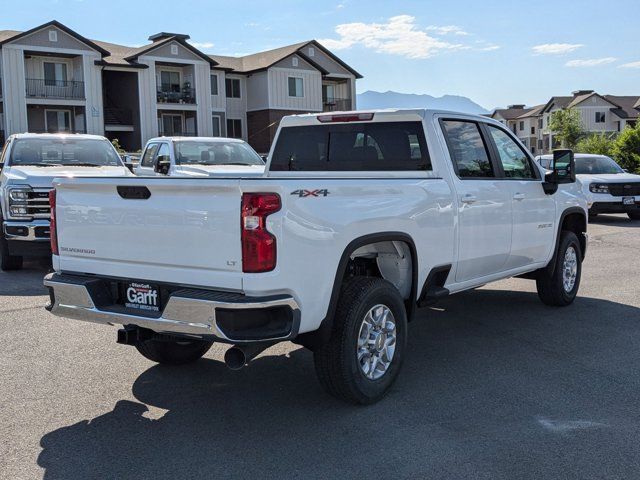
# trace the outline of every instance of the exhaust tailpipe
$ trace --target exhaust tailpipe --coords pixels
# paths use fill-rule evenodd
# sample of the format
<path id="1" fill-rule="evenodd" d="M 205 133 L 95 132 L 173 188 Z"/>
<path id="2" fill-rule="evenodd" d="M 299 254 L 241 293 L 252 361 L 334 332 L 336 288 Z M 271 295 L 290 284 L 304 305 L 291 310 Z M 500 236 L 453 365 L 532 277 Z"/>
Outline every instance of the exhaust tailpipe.
<path id="1" fill-rule="evenodd" d="M 224 358 L 226 366 L 232 370 L 240 370 L 266 349 L 273 345 L 273 343 L 267 342 L 263 342 L 259 343 L 252 343 L 244 345 L 237 345 L 233 346 L 226 351 Z"/>

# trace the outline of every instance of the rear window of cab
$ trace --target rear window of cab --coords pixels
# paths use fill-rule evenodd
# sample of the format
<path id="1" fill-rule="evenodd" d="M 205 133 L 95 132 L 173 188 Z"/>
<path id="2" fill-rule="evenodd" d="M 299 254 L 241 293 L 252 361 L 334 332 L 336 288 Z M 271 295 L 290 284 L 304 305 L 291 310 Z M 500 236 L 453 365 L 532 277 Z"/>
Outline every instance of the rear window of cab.
<path id="1" fill-rule="evenodd" d="M 421 122 L 381 122 L 379 123 L 347 123 L 292 127 L 281 128 L 271 161 L 270 171 L 412 171 L 431 170 L 431 164 Z"/>

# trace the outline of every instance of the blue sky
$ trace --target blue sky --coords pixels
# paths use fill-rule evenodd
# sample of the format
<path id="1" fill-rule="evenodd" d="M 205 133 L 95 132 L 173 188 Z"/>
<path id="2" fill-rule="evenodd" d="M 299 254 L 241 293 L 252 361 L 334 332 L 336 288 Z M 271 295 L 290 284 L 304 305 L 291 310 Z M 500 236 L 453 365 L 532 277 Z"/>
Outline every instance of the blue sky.
<path id="1" fill-rule="evenodd" d="M 395 91 L 435 95 L 454 94 L 467 96 L 487 108 L 514 103 L 538 104 L 546 102 L 551 95 L 566 95 L 577 89 L 595 89 L 601 93 L 640 96 L 640 0 L 600 0 L 466 1 L 376 1 L 340 0 L 203 1 L 65 0 L 3 0 L 3 14 L 0 20 L 0 29 L 24 30 L 55 18 L 86 37 L 130 45 L 143 45 L 149 35 L 161 31 L 187 33 L 203 51 L 229 55 L 250 53 L 312 38 L 319 39 L 364 76 L 358 83 L 358 90 Z"/>

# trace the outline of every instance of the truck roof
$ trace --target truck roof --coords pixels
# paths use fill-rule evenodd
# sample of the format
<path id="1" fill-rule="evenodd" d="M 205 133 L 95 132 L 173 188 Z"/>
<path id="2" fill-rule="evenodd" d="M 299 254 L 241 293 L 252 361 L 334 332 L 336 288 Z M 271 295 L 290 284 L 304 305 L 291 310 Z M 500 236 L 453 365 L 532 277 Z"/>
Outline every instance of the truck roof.
<path id="1" fill-rule="evenodd" d="M 161 137 L 155 137 L 148 140 L 148 142 L 159 141 L 169 141 L 192 142 L 209 142 L 232 143 L 246 143 L 241 139 L 232 138 L 224 137 L 203 137 L 187 136 L 189 137 L 181 136 L 163 136 Z"/>
<path id="2" fill-rule="evenodd" d="M 28 138 L 77 138 L 86 139 L 103 140 L 107 140 L 106 137 L 97 135 L 86 134 L 64 133 L 20 133 L 11 135 L 11 138 L 25 139 Z"/>
<path id="3" fill-rule="evenodd" d="M 344 116 L 364 114 L 373 114 L 373 120 L 361 120 L 374 122 L 385 121 L 412 121 L 421 120 L 428 116 L 435 114 L 454 115 L 462 115 L 466 118 L 481 120 L 485 122 L 500 123 L 488 117 L 460 112 L 451 111 L 436 109 L 422 109 L 418 108 L 406 109 L 376 109 L 345 111 L 338 111 L 292 115 L 284 117 L 281 122 L 281 126 L 293 126 L 314 125 L 318 125 L 318 117 L 335 116 Z"/>

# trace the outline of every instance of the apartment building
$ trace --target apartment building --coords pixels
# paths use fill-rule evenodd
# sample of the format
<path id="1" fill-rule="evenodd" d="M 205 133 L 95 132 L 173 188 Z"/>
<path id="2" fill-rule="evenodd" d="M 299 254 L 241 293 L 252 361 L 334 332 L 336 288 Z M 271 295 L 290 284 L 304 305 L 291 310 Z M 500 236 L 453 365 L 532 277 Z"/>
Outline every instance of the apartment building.
<path id="1" fill-rule="evenodd" d="M 571 108 L 577 110 L 580 114 L 584 131 L 588 133 L 602 133 L 615 134 L 621 132 L 627 125 L 635 126 L 640 115 L 640 96 L 629 96 L 601 95 L 592 90 L 579 90 L 572 92 L 572 96 L 553 96 L 546 104 L 528 108 L 523 105 L 512 105 L 505 109 L 497 109 L 489 115 L 507 125 L 534 154 L 547 153 L 559 146 L 559 142 L 554 138 L 554 134 L 549 128 L 549 122 L 553 112 Z"/>
<path id="2" fill-rule="evenodd" d="M 356 80 L 363 76 L 315 40 L 241 57 L 208 55 L 189 44 L 189 35 L 163 32 L 149 36 L 149 44 L 135 48 L 86 38 L 55 20 L 24 32 L 0 30 L 0 133 L 2 137 L 21 132 L 69 132 L 98 134 L 117 139 L 127 150 L 137 150 L 150 138 L 161 135 L 227 136 L 246 139 L 260 152 L 268 151 L 280 119 L 288 114 L 356 109 Z"/>

